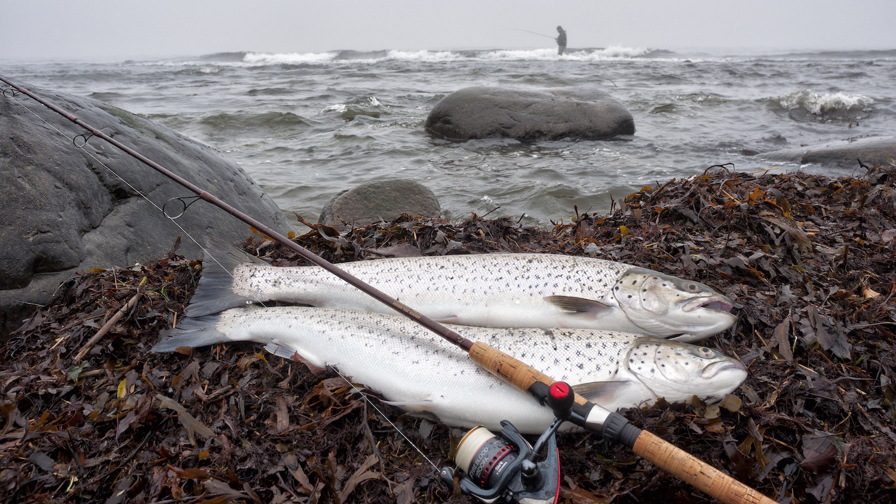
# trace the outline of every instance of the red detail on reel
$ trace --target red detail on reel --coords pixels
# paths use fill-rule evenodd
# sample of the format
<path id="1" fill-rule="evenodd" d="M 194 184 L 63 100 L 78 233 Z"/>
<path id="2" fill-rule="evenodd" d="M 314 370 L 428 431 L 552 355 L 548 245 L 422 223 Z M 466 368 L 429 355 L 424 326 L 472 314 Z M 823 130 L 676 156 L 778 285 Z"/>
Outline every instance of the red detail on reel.
<path id="1" fill-rule="evenodd" d="M 569 385 L 563 382 L 555 382 L 550 388 L 550 392 L 553 397 L 559 399 L 566 397 L 570 394 L 570 390 Z"/>
<path id="2" fill-rule="evenodd" d="M 515 448 L 511 445 L 505 445 L 496 452 L 489 460 L 486 466 L 482 471 L 479 483 L 480 487 L 485 488 L 492 471 L 502 459 L 515 450 Z"/>

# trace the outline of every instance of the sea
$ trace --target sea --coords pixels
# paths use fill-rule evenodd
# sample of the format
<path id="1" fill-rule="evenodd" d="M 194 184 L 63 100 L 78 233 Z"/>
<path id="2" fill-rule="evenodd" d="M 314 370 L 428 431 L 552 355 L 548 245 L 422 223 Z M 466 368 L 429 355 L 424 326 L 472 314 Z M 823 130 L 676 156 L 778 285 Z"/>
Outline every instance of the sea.
<path id="1" fill-rule="evenodd" d="M 319 53 L 234 52 L 183 57 L 102 61 L 0 61 L 0 74 L 23 85 L 91 97 L 133 112 L 211 146 L 237 161 L 294 222 L 294 212 L 315 223 L 324 204 L 339 192 L 370 181 L 412 179 L 431 189 L 440 201 L 443 218 L 460 222 L 473 214 L 515 218 L 526 224 L 545 227 L 570 220 L 577 212 L 607 213 L 613 203 L 646 186 L 700 174 L 716 164 L 747 173 L 805 170 L 842 175 L 865 173 L 858 165 L 837 170 L 779 162 L 762 155 L 771 151 L 844 139 L 896 135 L 896 50 L 832 51 L 742 50 L 674 50 L 621 47 L 570 49 L 560 58 L 553 48 L 521 50 L 334 51 Z M 607 92 L 633 113 L 636 134 L 607 140 L 571 139 L 526 143 L 504 138 L 458 142 L 432 138 L 423 127 L 430 110 L 447 94 L 472 85 L 519 89 L 596 88 Z M 175 172 L 190 167 L 167 167 Z"/>

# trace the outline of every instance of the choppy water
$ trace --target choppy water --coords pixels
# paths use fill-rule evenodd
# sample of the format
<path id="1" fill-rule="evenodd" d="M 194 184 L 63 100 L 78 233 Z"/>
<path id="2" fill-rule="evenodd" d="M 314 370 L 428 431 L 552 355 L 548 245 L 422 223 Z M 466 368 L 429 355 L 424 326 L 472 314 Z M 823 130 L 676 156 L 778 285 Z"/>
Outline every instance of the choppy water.
<path id="1" fill-rule="evenodd" d="M 765 160 L 755 153 L 854 137 L 896 134 L 896 51 L 811 52 L 728 55 L 619 48 L 573 50 L 560 59 L 553 49 L 536 50 L 331 52 L 316 54 L 231 53 L 152 61 L 0 63 L 0 74 L 29 85 L 97 98 L 141 115 L 211 145 L 232 156 L 290 215 L 293 210 L 309 220 L 316 219 L 324 203 L 339 191 L 375 179 L 412 178 L 432 189 L 441 201 L 444 218 L 463 219 L 471 213 L 522 216 L 542 226 L 568 217 L 578 210 L 608 211 L 611 197 L 621 198 L 648 184 L 702 172 L 711 165 L 733 162 L 738 171 L 799 168 Z M 474 85 L 534 88 L 597 86 L 621 101 L 635 115 L 636 135 L 609 141 L 570 140 L 524 144 L 509 139 L 455 143 L 430 138 L 422 129 L 431 108 L 449 92 Z"/>

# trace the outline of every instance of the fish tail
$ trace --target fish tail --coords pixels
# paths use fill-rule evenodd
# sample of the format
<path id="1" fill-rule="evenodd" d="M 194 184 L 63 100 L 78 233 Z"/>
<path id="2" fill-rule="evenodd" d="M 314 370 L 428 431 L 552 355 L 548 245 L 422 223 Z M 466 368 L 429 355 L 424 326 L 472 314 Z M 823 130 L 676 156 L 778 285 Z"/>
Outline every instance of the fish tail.
<path id="1" fill-rule="evenodd" d="M 185 314 L 189 317 L 197 317 L 217 313 L 228 309 L 247 305 L 260 300 L 235 294 L 233 290 L 233 272 L 240 264 L 251 262 L 267 264 L 256 258 L 219 239 L 212 238 L 206 246 L 201 278 Z"/>
<path id="2" fill-rule="evenodd" d="M 185 318 L 173 329 L 159 332 L 163 339 L 156 344 L 150 351 L 157 353 L 172 352 L 179 347 L 186 347 L 195 348 L 230 341 L 229 337 L 217 329 L 217 325 L 220 319 L 220 315 L 212 315 L 196 318 Z"/>

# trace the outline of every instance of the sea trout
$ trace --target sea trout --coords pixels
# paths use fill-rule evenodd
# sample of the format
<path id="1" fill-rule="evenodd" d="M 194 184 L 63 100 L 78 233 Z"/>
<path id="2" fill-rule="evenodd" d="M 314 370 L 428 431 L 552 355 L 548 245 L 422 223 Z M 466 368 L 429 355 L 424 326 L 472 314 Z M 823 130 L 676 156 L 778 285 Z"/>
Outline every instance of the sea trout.
<path id="1" fill-rule="evenodd" d="M 730 300 L 707 285 L 612 261 L 560 255 L 522 253 L 518 254 L 484 254 L 382 259 L 341 264 L 338 267 L 438 322 L 488 327 L 584 328 L 635 333 L 687 342 L 699 340 L 729 328 L 735 321 Z M 394 314 L 391 308 L 377 301 L 320 267 L 273 267 L 232 247 L 218 248 L 206 257 L 199 285 L 187 312 L 187 316 L 196 317 L 247 304 L 279 301 L 297 304 Z"/>
<path id="2" fill-rule="evenodd" d="M 250 341 L 264 344 L 267 351 L 288 359 L 300 358 L 310 365 L 320 367 L 333 366 L 354 381 L 382 394 L 389 402 L 410 412 L 430 413 L 450 426 L 469 427 L 482 424 L 491 429 L 500 429 L 500 420 L 509 419 L 524 433 L 539 433 L 552 421 L 552 412 L 532 398 L 479 367 L 461 350 L 406 317 L 349 310 L 288 306 L 264 308 L 255 306 L 228 310 L 215 315 L 183 319 L 172 332 L 173 337 L 161 340 L 152 351 L 169 352 L 181 346 L 196 347 L 227 341 Z M 489 328 L 452 326 L 453 330 L 471 340 L 482 342 L 517 358 L 556 379 L 565 381 L 582 395 L 612 411 L 656 401 L 660 396 L 671 402 L 688 400 L 694 395 L 713 402 L 738 387 L 748 374 L 741 363 L 709 348 L 626 333 L 580 329 Z"/>

